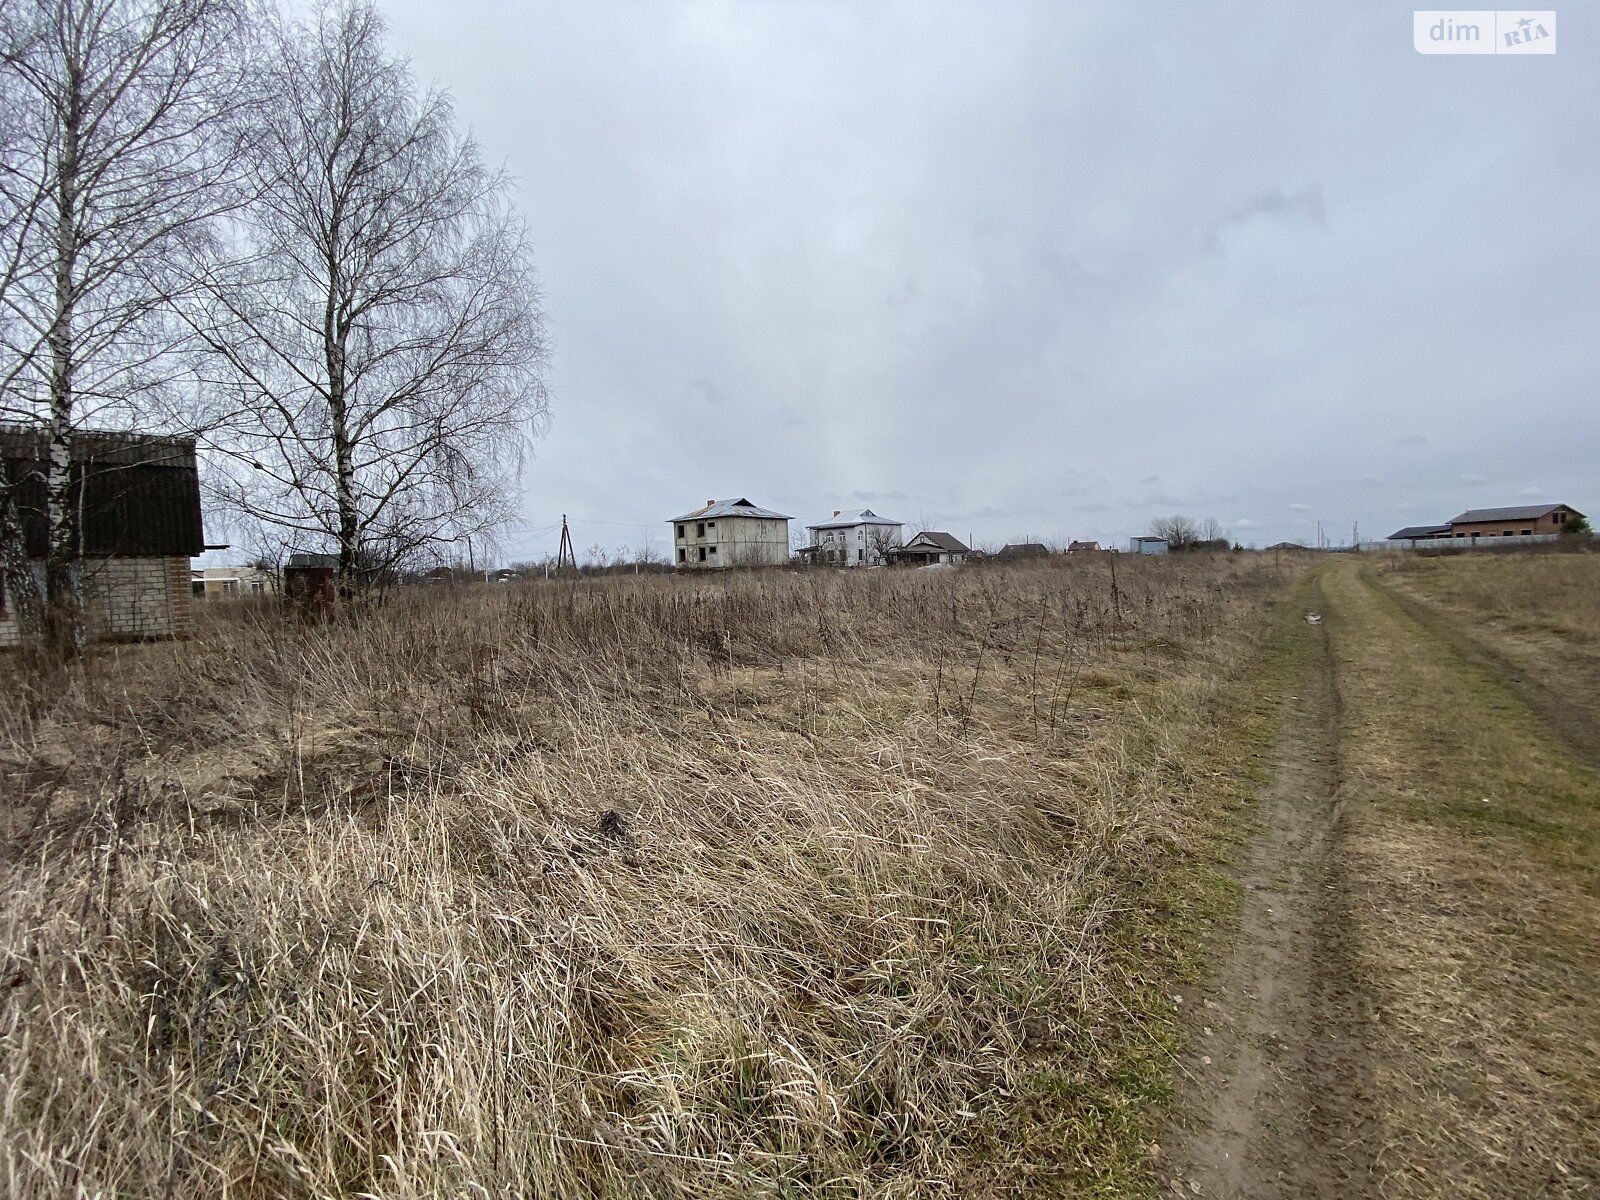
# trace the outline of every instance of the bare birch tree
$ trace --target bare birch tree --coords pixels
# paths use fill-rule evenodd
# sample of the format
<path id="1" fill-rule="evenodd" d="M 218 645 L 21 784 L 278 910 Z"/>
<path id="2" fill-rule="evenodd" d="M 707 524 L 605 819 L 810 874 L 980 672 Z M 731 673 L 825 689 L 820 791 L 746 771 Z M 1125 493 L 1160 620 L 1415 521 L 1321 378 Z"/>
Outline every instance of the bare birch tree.
<path id="1" fill-rule="evenodd" d="M 73 492 L 73 447 L 77 430 L 96 420 L 124 422 L 172 379 L 178 360 L 171 352 L 186 335 L 169 320 L 171 303 L 196 275 L 191 265 L 208 251 L 210 223 L 238 197 L 229 185 L 242 155 L 232 119 L 248 101 L 238 71 L 245 15 L 237 0 L 3 0 L 0 4 L 0 97 L 6 108 L 0 156 L 0 419 L 44 427 L 49 449 L 44 467 L 48 533 L 42 614 L 48 644 L 65 656 L 79 651 L 84 639 L 82 539 Z M 9 533 L 17 533 L 16 512 L 7 503 Z"/>
<path id="2" fill-rule="evenodd" d="M 438 90 L 419 91 L 407 66 L 388 54 L 382 19 L 369 3 L 347 0 L 318 8 L 304 24 L 280 19 L 273 26 L 263 85 L 274 98 L 255 141 L 253 201 L 243 210 L 237 240 L 249 250 L 241 276 L 213 288 L 203 331 L 220 367 L 211 382 L 233 411 L 217 433 L 228 460 L 218 494 L 244 518 L 273 528 L 302 549 L 332 549 L 338 556 L 341 588 L 347 595 L 359 579 L 458 538 L 494 533 L 508 519 L 525 448 L 544 420 L 546 343 L 526 231 L 509 204 L 507 178 L 483 165 L 476 142 L 456 131 L 451 101 Z"/>

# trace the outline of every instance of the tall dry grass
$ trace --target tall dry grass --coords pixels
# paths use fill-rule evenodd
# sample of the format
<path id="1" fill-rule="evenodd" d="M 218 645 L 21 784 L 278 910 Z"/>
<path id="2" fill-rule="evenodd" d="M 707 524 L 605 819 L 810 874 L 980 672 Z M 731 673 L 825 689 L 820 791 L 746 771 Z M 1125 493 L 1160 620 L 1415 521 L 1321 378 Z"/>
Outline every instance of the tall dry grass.
<path id="1" fill-rule="evenodd" d="M 1570 642 L 1588 646 L 1600 641 L 1600 554 L 1524 548 L 1519 550 L 1430 556 L 1416 555 L 1396 556 L 1384 564 L 1387 574 L 1409 585 L 1429 599 L 1463 610 L 1476 621 L 1490 620 L 1510 632 L 1555 633 Z"/>
<path id="2" fill-rule="evenodd" d="M 1146 886 L 1208 818 L 1208 735 L 1277 581 L 1260 562 L 1123 562 L 1114 603 L 1102 563 L 984 571 L 621 580 L 403 595 L 337 627 L 300 628 L 269 609 L 209 610 L 193 643 L 108 650 L 75 674 L 45 681 L 10 674 L 0 728 L 9 839 L 0 938 L 0 1154 L 8 1196 L 1006 1196 L 1106 1179 L 1144 1100 L 1126 1078 L 1128 1046 L 1149 1054 L 1143 995 L 1153 981 L 1118 941 Z M 1044 1150 L 1015 1131 L 1049 1122 L 1041 1094 L 1069 1115 Z"/>

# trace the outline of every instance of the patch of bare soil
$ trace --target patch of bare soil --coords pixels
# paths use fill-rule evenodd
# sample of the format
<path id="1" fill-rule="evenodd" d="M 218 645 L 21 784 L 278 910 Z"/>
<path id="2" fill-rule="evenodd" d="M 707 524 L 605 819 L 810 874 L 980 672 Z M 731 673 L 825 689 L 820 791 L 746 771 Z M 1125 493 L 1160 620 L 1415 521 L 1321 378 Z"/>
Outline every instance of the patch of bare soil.
<path id="1" fill-rule="evenodd" d="M 1179 1111 L 1193 1114 L 1193 1125 L 1170 1133 L 1161 1176 L 1170 1196 L 1313 1199 L 1366 1194 L 1371 1176 L 1371 1140 L 1360 1115 L 1372 1072 L 1356 1029 L 1359 1017 L 1347 945 L 1347 894 L 1341 868 L 1341 816 L 1337 738 L 1339 703 L 1325 625 L 1309 612 L 1302 633 L 1306 668 L 1285 699 L 1269 783 L 1260 797 L 1255 836 L 1240 871 L 1243 894 L 1240 929 L 1195 1020 L 1195 1048 L 1179 1091 Z"/>

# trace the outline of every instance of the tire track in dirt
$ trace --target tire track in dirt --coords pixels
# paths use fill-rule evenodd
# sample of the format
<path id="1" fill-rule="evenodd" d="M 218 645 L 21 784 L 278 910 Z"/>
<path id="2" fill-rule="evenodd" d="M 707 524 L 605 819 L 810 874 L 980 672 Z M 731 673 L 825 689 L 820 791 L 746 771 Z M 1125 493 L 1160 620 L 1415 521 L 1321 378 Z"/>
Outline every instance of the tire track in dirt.
<path id="1" fill-rule="evenodd" d="M 1347 944 L 1349 894 L 1342 874 L 1338 742 L 1340 703 L 1325 617 L 1301 625 L 1300 668 L 1291 678 L 1272 752 L 1271 776 L 1258 801 L 1256 829 L 1238 873 L 1243 890 L 1239 929 L 1196 1019 L 1196 1048 L 1179 1091 L 1180 1110 L 1195 1114 L 1193 1127 L 1174 1133 L 1162 1180 L 1170 1196 L 1300 1200 L 1363 1195 L 1372 1176 L 1369 1126 L 1360 1118 L 1372 1073 L 1357 1033 L 1358 1008 Z M 1309 606 L 1325 615 L 1326 598 L 1314 581 Z"/>
<path id="2" fill-rule="evenodd" d="M 1482 643 L 1449 616 L 1363 570 L 1358 577 L 1376 594 L 1461 662 L 1480 670 L 1522 701 L 1580 762 L 1600 771 L 1600 739 L 1596 739 L 1595 713 L 1573 704 L 1570 696 L 1565 697 L 1507 657 Z"/>

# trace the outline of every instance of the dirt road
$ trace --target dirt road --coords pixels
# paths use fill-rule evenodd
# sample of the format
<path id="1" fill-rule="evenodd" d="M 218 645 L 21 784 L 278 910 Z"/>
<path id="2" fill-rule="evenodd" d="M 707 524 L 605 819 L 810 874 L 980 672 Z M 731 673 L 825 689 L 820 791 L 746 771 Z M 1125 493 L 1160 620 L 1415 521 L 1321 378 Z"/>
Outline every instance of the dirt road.
<path id="1" fill-rule="evenodd" d="M 1279 674 L 1282 718 L 1238 876 L 1243 890 L 1238 930 L 1194 1019 L 1194 1053 L 1185 1066 L 1179 1101 L 1189 1120 L 1163 1154 L 1162 1186 L 1173 1196 L 1276 1198 L 1383 1196 L 1588 1196 L 1600 1189 L 1600 1045 L 1600 953 L 1593 848 L 1600 836 L 1600 779 L 1590 763 L 1596 732 L 1550 716 L 1560 702 L 1544 682 L 1507 669 L 1492 647 L 1441 611 L 1395 592 L 1372 566 L 1350 558 L 1320 567 L 1296 600 L 1296 628 Z"/>

